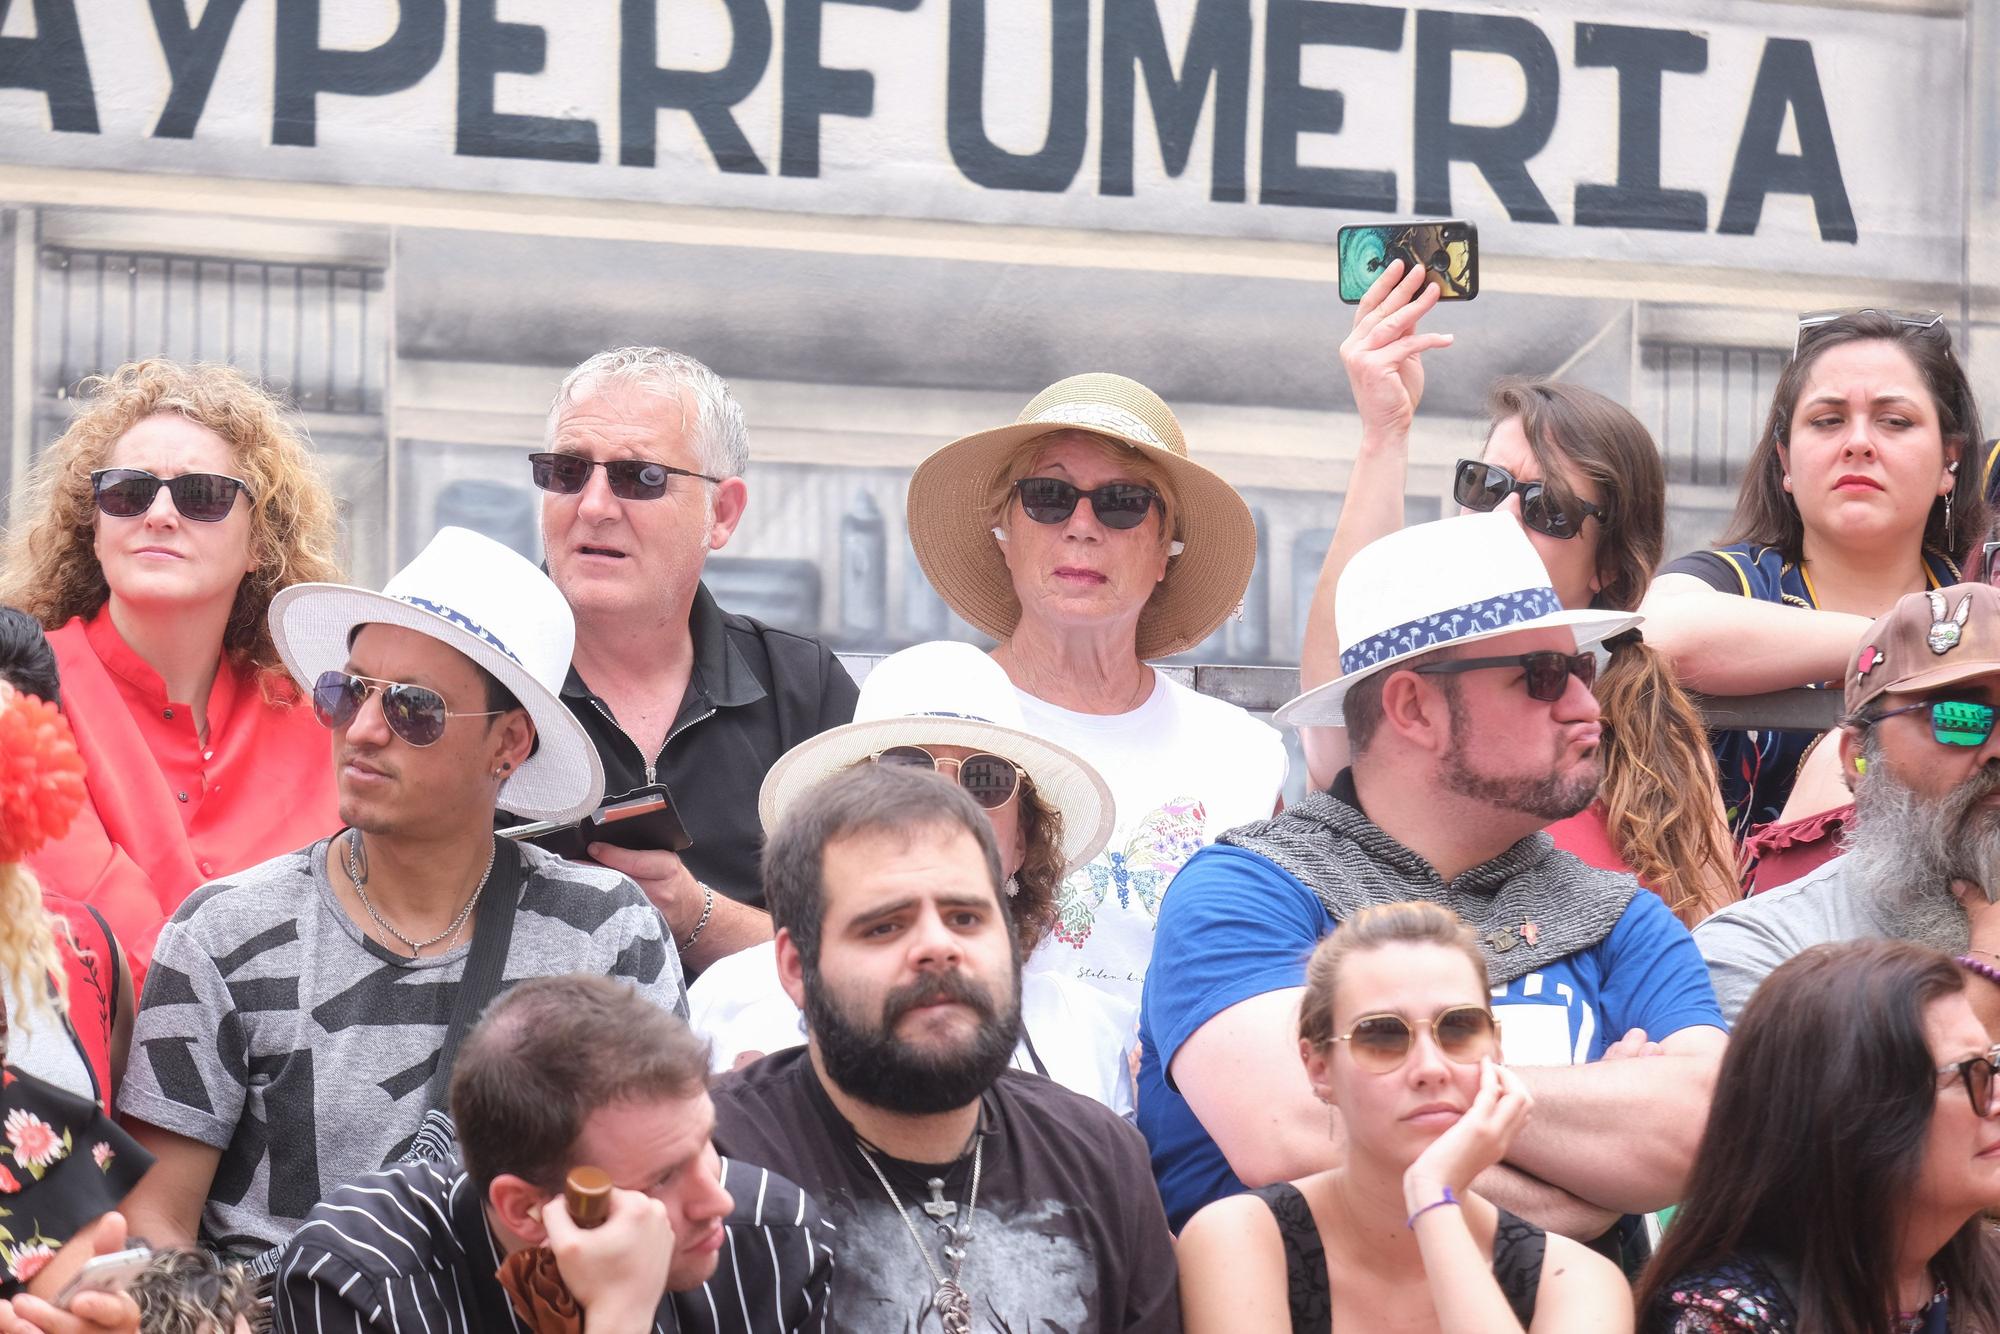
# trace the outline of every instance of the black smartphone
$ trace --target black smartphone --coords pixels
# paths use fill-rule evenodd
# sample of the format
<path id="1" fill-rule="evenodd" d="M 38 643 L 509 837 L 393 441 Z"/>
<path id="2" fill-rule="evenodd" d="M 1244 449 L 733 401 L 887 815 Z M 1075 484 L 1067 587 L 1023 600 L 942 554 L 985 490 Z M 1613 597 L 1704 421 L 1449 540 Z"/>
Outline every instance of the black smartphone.
<path id="1" fill-rule="evenodd" d="M 1357 304 L 1392 261 L 1399 259 L 1408 267 L 1425 268 L 1429 281 L 1440 290 L 1440 300 L 1471 300 L 1479 294 L 1478 238 L 1476 225 L 1463 220 L 1449 220 L 1342 226 L 1337 233 L 1338 276 L 1341 301 Z"/>
<path id="2" fill-rule="evenodd" d="M 503 836 L 530 842 L 569 860 L 588 861 L 587 846 L 597 842 L 631 850 L 667 850 L 680 853 L 694 845 L 678 814 L 668 790 L 663 784 L 654 784 L 606 799 L 594 813 L 577 822 L 537 822 L 500 830 Z"/>

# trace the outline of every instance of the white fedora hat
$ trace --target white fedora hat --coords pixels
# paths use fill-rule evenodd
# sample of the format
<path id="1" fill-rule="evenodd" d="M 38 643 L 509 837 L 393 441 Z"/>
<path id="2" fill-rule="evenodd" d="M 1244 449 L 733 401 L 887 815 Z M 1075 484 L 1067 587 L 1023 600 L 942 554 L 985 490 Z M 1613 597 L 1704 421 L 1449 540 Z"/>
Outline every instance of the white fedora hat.
<path id="1" fill-rule="evenodd" d="M 1343 726 L 1345 695 L 1357 682 L 1410 658 L 1449 646 L 1542 628 L 1571 627 L 1582 650 L 1641 622 L 1637 614 L 1595 609 L 1565 610 L 1550 584 L 1546 567 L 1519 523 L 1508 513 L 1469 514 L 1404 528 L 1365 546 L 1351 558 L 1335 589 L 1335 617 L 1343 676 L 1290 700 L 1276 714 L 1277 721 L 1294 726 Z"/>
<path id="2" fill-rule="evenodd" d="M 1094 858 L 1110 840 L 1114 800 L 1098 771 L 1075 754 L 1028 732 L 1013 686 L 1003 670 L 990 656 L 969 644 L 941 641 L 915 645 L 882 659 L 862 683 L 853 722 L 819 733 L 788 750 L 769 770 L 759 793 L 759 817 L 766 831 L 773 829 L 791 805 L 832 775 L 893 746 L 935 744 L 973 747 L 1014 762 L 1028 775 L 1040 800 L 1062 814 L 1064 875 Z"/>
<path id="3" fill-rule="evenodd" d="M 309 695 L 318 675 L 346 664 L 354 631 L 363 624 L 390 624 L 413 630 L 450 645 L 500 681 L 530 714 L 540 744 L 503 785 L 498 800 L 499 807 L 530 820 L 576 820 L 596 808 L 603 797 L 604 773 L 596 749 L 559 697 L 574 646 L 574 618 L 562 595 L 544 573 L 508 547 L 464 528 L 446 527 L 378 593 L 338 584 L 308 583 L 287 587 L 272 599 L 269 616 L 274 642 L 293 677 Z"/>

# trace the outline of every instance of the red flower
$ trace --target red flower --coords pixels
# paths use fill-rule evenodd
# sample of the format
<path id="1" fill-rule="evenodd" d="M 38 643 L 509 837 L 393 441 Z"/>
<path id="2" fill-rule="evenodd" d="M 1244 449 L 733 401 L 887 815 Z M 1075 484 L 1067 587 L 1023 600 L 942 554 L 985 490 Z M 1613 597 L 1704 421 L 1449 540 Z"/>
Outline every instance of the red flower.
<path id="1" fill-rule="evenodd" d="M 20 1192 L 21 1184 L 11 1171 L 4 1164 L 0 1164 L 0 1193 L 8 1194 Z"/>
<path id="2" fill-rule="evenodd" d="M 85 800 L 84 765 L 68 723 L 51 703 L 10 689 L 0 688 L 0 864 L 17 862 L 44 843 L 64 835 Z"/>

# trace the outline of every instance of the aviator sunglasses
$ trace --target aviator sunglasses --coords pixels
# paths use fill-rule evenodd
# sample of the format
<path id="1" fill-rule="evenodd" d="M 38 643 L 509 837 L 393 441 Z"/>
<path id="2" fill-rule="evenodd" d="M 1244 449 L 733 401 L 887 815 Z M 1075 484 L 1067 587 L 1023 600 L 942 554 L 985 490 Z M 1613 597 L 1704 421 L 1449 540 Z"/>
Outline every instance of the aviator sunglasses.
<path id="1" fill-rule="evenodd" d="M 533 484 L 542 491 L 570 495 L 580 493 L 586 486 L 593 469 L 603 467 L 612 495 L 625 500 L 656 500 L 665 495 L 671 477 L 679 476 L 720 483 L 723 479 L 645 459 L 594 460 L 580 455 L 556 453 L 529 454 Z"/>
<path id="2" fill-rule="evenodd" d="M 427 687 L 358 676 L 339 670 L 328 670 L 317 677 L 312 694 L 314 713 L 321 724 L 331 729 L 350 725 L 371 693 L 380 691 L 383 719 L 392 733 L 413 747 L 428 747 L 440 740 L 449 718 L 495 716 L 506 710 L 467 712 L 447 710 L 443 696 Z"/>
<path id="3" fill-rule="evenodd" d="M 1992 734 L 1997 710 L 1993 706 L 1963 701 L 1946 700 L 1911 704 L 1874 714 L 1866 720 L 1871 722 L 1923 710 L 1929 710 L 1933 739 L 1940 744 L 1958 747 L 1974 747 L 1984 744 Z"/>
<path id="4" fill-rule="evenodd" d="M 908 745 L 888 748 L 871 756 L 871 762 L 895 766 L 928 767 L 942 774 L 947 764 L 956 766 L 956 781 L 984 810 L 996 810 L 1006 805 L 1018 792 L 1022 771 L 1009 760 L 987 753 L 976 753 L 961 759 L 936 756 L 922 746 Z"/>
<path id="5" fill-rule="evenodd" d="M 1416 666 L 1410 669 L 1419 674 L 1453 674 L 1475 670 L 1517 667 L 1523 670 L 1525 687 L 1530 698 L 1542 702 L 1554 703 L 1561 699 L 1567 687 L 1568 677 L 1575 676 L 1588 689 L 1594 686 L 1597 670 L 1596 656 L 1588 652 L 1570 655 L 1552 651 L 1540 651 L 1517 655 L 1470 658 Z"/>
<path id="6" fill-rule="evenodd" d="M 1984 1055 L 1938 1068 L 1936 1074 L 1941 1077 L 1956 1074 L 1963 1084 L 1975 1114 L 1983 1119 L 1992 1116 L 1993 1087 L 1997 1066 L 1995 1058 L 2000 1058 L 2000 1046 L 1995 1046 Z"/>
<path id="7" fill-rule="evenodd" d="M 1579 498 L 1574 502 L 1580 514 L 1574 515 L 1558 504 L 1540 481 L 1526 482 L 1518 480 L 1504 468 L 1477 460 L 1462 459 L 1457 462 L 1454 483 L 1454 499 L 1461 507 L 1478 512 L 1489 512 L 1498 508 L 1512 494 L 1521 494 L 1521 520 L 1528 528 L 1554 538 L 1566 540 L 1580 536 L 1583 519 L 1593 517 L 1604 523 L 1607 517 L 1605 509 Z"/>
<path id="8" fill-rule="evenodd" d="M 1081 490 L 1067 481 L 1049 477 L 1030 477 L 1014 483 L 1024 512 L 1035 522 L 1047 525 L 1063 523 L 1071 517 L 1080 499 L 1088 499 L 1099 523 L 1110 529 L 1129 530 L 1142 524 L 1152 506 L 1159 505 L 1164 510 L 1164 503 L 1157 492 L 1139 483 L 1111 483 L 1089 491 Z"/>
<path id="9" fill-rule="evenodd" d="M 150 510 L 162 486 L 167 490 L 177 511 L 183 518 L 204 523 L 221 522 L 232 511 L 238 491 L 250 497 L 248 485 L 238 478 L 214 473 L 189 473 L 166 480 L 141 469 L 111 468 L 94 470 L 90 476 L 96 507 L 108 517 L 136 518 Z"/>
<path id="10" fill-rule="evenodd" d="M 1347 1042 L 1357 1065 L 1370 1073 L 1389 1073 L 1403 1066 L 1413 1048 L 1415 1035 L 1410 1023 L 1398 1014 L 1384 1013 L 1361 1016 L 1347 1033 L 1331 1039 L 1335 1042 Z M 1498 1026 L 1491 1012 L 1482 1006 L 1468 1005 L 1440 1011 L 1428 1024 L 1438 1049 L 1449 1059 L 1461 1064 L 1474 1064 L 1493 1053 Z"/>

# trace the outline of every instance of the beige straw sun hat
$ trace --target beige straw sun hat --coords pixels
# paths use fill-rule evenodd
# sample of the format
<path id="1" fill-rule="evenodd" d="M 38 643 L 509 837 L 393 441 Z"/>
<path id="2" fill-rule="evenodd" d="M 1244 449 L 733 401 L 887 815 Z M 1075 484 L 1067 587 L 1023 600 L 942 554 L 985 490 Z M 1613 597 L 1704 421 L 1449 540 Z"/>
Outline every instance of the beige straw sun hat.
<path id="1" fill-rule="evenodd" d="M 1240 604 L 1256 561 L 1256 527 L 1245 500 L 1221 477 L 1191 460 L 1180 424 L 1159 396 L 1134 380 L 1108 373 L 1086 373 L 1057 382 L 1033 398 L 1014 424 L 965 436 L 937 450 L 918 467 L 908 488 L 907 519 L 911 543 L 926 576 L 945 602 L 971 625 L 1003 642 L 1011 636 L 1022 614 L 1008 568 L 989 526 L 988 504 L 1019 451 L 1045 435 L 1066 430 L 1084 430 L 1140 451 L 1167 472 L 1181 553 L 1171 558 L 1138 623 L 1136 650 L 1142 660 L 1169 656 L 1199 644 Z"/>

